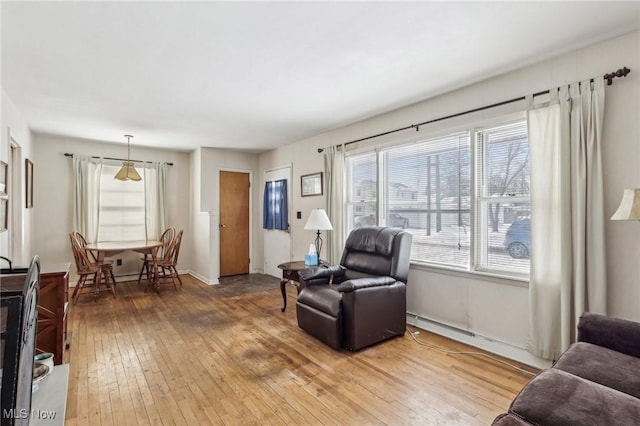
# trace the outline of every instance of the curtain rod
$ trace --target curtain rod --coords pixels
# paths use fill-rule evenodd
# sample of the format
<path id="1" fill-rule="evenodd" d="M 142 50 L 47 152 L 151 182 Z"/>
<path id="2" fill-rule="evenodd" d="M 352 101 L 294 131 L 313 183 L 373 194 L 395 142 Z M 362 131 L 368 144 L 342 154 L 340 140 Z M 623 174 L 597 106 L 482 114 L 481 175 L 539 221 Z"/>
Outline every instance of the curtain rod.
<path id="1" fill-rule="evenodd" d="M 110 157 L 91 156 L 91 158 L 98 159 L 103 158 L 101 159 L 120 161 L 125 161 L 143 163 L 150 162 L 148 161 L 129 159 Z M 64 153 L 64 156 L 69 157 L 74 157 L 74 154 L 70 153 Z M 171 162 L 165 162 L 165 164 L 169 166 L 173 166 L 175 164 Z"/>
<path id="2" fill-rule="evenodd" d="M 425 125 L 465 115 L 476 112 L 501 106 L 515 102 L 525 100 L 527 96 L 520 96 L 522 97 L 515 98 L 484 106 L 445 116 L 419 123 L 391 130 L 344 143 L 335 146 L 343 146 L 371 139 L 414 128 L 419 132 L 419 127 Z M 603 76 L 603 79 L 607 80 L 607 85 L 612 85 L 614 77 L 625 77 L 632 71 L 626 66 L 612 73 L 608 73 Z M 534 97 L 551 93 L 547 90 L 545 91 L 538 92 L 531 95 Z M 317 148 L 318 153 L 322 153 L 325 148 Z M 594 79 L 590 79 L 590 83 L 594 81 Z"/>

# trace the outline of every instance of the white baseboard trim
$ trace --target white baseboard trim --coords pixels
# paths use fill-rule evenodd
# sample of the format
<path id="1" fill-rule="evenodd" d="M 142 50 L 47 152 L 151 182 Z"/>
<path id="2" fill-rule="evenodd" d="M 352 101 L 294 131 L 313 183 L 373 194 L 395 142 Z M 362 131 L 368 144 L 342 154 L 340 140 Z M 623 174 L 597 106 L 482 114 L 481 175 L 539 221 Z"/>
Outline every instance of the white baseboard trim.
<path id="1" fill-rule="evenodd" d="M 136 281 L 138 280 L 139 272 L 134 274 L 120 275 L 116 275 L 115 277 L 116 283 L 124 282 L 129 281 Z M 179 270 L 178 273 L 180 275 L 189 274 L 194 275 L 188 270 Z M 69 283 L 70 288 L 71 287 L 75 287 L 77 285 L 77 281 L 74 281 Z M 207 281 L 200 279 L 202 278 L 197 278 L 199 279 L 206 282 Z"/>
<path id="2" fill-rule="evenodd" d="M 188 274 L 208 285 L 217 285 L 219 284 L 219 280 L 217 278 L 212 280 L 210 280 L 203 276 L 195 272 L 190 270 L 189 272 L 188 270 Z"/>
<path id="3" fill-rule="evenodd" d="M 116 283 L 120 282 L 131 281 L 137 281 L 139 276 L 137 272 L 136 274 L 123 275 L 115 276 Z M 143 277 L 143 279 L 145 278 L 147 277 Z"/>
<path id="4" fill-rule="evenodd" d="M 551 366 L 551 361 L 540 358 L 530 353 L 526 349 L 467 331 L 426 318 L 411 313 L 407 313 L 407 323 L 414 326 L 425 330 L 451 339 L 463 343 L 470 345 L 495 354 L 536 368 L 543 369 Z"/>

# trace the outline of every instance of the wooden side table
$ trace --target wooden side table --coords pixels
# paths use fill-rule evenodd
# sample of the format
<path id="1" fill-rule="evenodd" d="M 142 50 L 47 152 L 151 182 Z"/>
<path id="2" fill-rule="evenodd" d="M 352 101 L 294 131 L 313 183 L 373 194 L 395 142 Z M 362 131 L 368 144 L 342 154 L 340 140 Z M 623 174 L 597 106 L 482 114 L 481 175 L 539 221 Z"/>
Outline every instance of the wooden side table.
<path id="1" fill-rule="evenodd" d="M 280 287 L 283 299 L 283 307 L 280 311 L 284 312 L 287 306 L 286 289 L 286 284 L 291 281 L 298 283 L 299 281 L 299 277 L 298 273 L 300 270 L 308 268 L 313 266 L 306 265 L 304 261 L 290 261 L 278 265 L 278 269 L 282 269 L 282 278 L 280 282 Z M 296 287 L 299 292 L 299 285 L 296 285 Z M 321 264 L 326 264 L 325 262 L 321 262 Z"/>

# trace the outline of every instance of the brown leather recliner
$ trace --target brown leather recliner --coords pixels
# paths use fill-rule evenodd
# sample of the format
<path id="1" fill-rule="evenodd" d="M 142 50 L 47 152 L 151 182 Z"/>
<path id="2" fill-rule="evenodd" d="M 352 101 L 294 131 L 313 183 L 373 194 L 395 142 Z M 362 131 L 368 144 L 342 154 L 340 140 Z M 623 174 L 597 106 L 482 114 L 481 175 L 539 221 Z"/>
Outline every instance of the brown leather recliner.
<path id="1" fill-rule="evenodd" d="M 300 282 L 300 291 L 296 305 L 297 317 L 299 327 L 335 349 L 344 348 L 350 350 L 356 350 L 395 336 L 403 335 L 406 327 L 406 285 L 409 268 L 412 235 L 399 229 L 379 227 L 362 227 L 351 232 L 345 244 L 345 248 L 339 266 L 323 266 L 305 269 L 299 272 Z"/>

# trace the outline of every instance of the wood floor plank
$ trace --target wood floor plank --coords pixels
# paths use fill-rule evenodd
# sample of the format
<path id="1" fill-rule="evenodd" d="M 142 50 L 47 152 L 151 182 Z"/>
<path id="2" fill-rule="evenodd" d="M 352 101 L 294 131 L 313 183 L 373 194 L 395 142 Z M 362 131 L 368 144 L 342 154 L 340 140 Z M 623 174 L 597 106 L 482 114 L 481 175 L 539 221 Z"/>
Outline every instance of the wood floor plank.
<path id="1" fill-rule="evenodd" d="M 66 425 L 291 425 L 417 425 L 434 424 L 487 425 L 498 414 L 506 410 L 511 400 L 531 377 L 494 360 L 480 356 L 447 354 L 416 343 L 409 334 L 357 352 L 335 351 L 298 329 L 295 313 L 295 288 L 288 286 L 289 306 L 284 313 L 280 311 L 282 301 L 276 277 L 250 276 L 253 290 L 257 280 L 262 280 L 268 289 L 230 296 L 215 286 L 208 286 L 189 276 L 182 276 L 184 285 L 179 291 L 164 286 L 160 293 L 148 292 L 135 282 L 118 283 L 118 296 L 83 297 L 70 311 L 71 348 L 67 358 L 71 364 Z M 451 351 L 480 351 L 421 330 L 419 340 Z M 234 285 L 242 286 L 243 278 L 234 277 Z"/>

